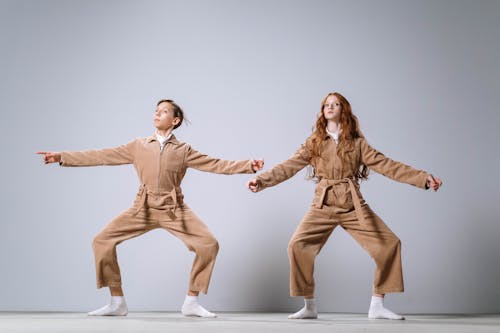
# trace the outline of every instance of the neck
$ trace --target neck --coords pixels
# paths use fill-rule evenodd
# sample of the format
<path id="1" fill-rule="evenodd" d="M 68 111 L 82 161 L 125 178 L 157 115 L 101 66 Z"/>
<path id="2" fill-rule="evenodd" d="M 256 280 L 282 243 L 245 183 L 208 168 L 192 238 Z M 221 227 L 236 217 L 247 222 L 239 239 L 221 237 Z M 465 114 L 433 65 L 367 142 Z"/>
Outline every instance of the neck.
<path id="1" fill-rule="evenodd" d="M 157 129 L 157 134 L 161 135 L 161 136 L 165 137 L 169 136 L 172 132 L 172 131 L 171 127 L 170 129 L 163 130 L 159 129 Z"/>
<path id="2" fill-rule="evenodd" d="M 328 131 L 333 132 L 331 133 L 336 133 L 340 129 L 340 125 L 338 121 L 336 120 L 328 120 L 327 125 Z"/>

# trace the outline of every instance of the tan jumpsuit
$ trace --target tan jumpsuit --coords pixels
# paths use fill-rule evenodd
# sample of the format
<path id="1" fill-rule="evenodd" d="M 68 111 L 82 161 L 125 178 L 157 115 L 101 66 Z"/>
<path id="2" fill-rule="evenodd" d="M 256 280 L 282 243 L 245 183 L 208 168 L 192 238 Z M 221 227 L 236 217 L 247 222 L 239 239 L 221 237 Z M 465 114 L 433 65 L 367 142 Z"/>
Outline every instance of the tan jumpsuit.
<path id="1" fill-rule="evenodd" d="M 291 239 L 288 248 L 290 263 L 290 295 L 295 296 L 308 296 L 314 294 L 314 260 L 336 226 L 340 225 L 368 252 L 375 261 L 376 265 L 373 287 L 373 292 L 381 294 L 392 292 L 400 292 L 404 291 L 401 262 L 401 244 L 399 239 L 371 209 L 361 196 L 358 182 L 354 179 L 355 171 L 362 164 L 375 171 L 394 180 L 425 188 L 427 173 L 388 158 L 370 146 L 363 137 L 355 140 L 352 151 L 347 152 L 353 156 L 353 165 L 343 165 L 337 154 L 337 146 L 334 140 L 327 134 L 322 145 L 320 158 L 312 158 L 310 137 L 296 152 L 291 158 L 258 176 L 259 190 L 276 185 L 290 178 L 307 165 L 311 164 L 319 181 L 316 187 L 311 209 L 307 212 Z"/>
<path id="2" fill-rule="evenodd" d="M 254 173 L 251 160 L 230 161 L 213 158 L 196 151 L 190 145 L 180 142 L 173 136 L 167 141 L 162 150 L 155 134 L 149 137 L 136 139 L 124 145 L 115 148 L 61 153 L 61 166 L 86 166 L 134 164 L 141 184 L 132 207 L 114 219 L 94 238 L 93 244 L 98 288 L 109 286 L 121 286 L 121 276 L 116 254 L 116 246 L 126 240 L 140 235 L 156 228 L 163 228 L 182 240 L 190 251 L 196 252 L 190 276 L 189 290 L 207 292 L 218 249 L 218 242 L 205 225 L 183 201 L 183 196 L 180 185 L 187 168 L 193 168 L 203 171 L 223 174 Z"/>

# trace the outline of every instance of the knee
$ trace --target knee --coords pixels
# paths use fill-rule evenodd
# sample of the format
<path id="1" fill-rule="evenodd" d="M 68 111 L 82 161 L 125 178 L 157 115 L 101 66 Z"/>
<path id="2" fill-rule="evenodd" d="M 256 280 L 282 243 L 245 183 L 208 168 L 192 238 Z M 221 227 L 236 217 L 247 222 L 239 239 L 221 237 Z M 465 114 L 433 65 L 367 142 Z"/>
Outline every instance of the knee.
<path id="1" fill-rule="evenodd" d="M 196 245 L 194 245 L 192 250 L 193 250 L 199 255 L 211 257 L 215 257 L 217 254 L 219 250 L 219 243 L 216 238 L 211 237 L 202 244 Z"/>
<path id="2" fill-rule="evenodd" d="M 216 256 L 219 250 L 219 242 L 214 238 L 211 242 L 209 246 L 210 248 L 210 252 L 212 252 Z"/>
<path id="3" fill-rule="evenodd" d="M 98 248 L 102 241 L 102 238 L 100 234 L 96 235 L 93 239 L 92 244 L 92 246 L 95 251 L 97 247 Z"/>
<path id="4" fill-rule="evenodd" d="M 399 238 L 395 236 L 387 240 L 385 245 L 380 249 L 380 255 L 385 256 L 393 256 L 396 254 L 401 252 L 401 242 Z"/>
<path id="5" fill-rule="evenodd" d="M 402 244 L 400 240 L 397 236 L 393 236 L 395 237 L 391 240 L 391 246 L 396 249 L 400 249 L 401 248 L 401 244 Z"/>
<path id="6" fill-rule="evenodd" d="M 108 248 L 112 248 L 116 245 L 110 241 L 103 233 L 99 233 L 93 238 L 92 245 L 94 251 L 101 251 L 104 249 Z"/>
<path id="7" fill-rule="evenodd" d="M 298 251 L 299 253 L 302 248 L 301 242 L 298 239 L 292 238 L 289 243 L 288 246 L 288 251 L 289 257 L 293 257 Z"/>

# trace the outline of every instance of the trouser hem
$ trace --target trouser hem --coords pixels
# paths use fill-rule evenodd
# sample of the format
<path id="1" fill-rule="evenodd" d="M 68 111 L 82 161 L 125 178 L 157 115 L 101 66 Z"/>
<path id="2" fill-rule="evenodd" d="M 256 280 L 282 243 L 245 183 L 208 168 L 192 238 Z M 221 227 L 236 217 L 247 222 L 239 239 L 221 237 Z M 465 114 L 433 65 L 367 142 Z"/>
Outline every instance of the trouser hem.
<path id="1" fill-rule="evenodd" d="M 206 295 L 208 292 L 208 287 L 201 287 L 203 288 L 191 286 L 189 287 L 189 291 L 195 291 L 200 292 Z"/>
<path id="2" fill-rule="evenodd" d="M 379 294 L 396 293 L 400 293 L 404 292 L 404 288 L 373 288 L 373 293 Z"/>
<path id="3" fill-rule="evenodd" d="M 98 281 L 97 284 L 97 288 L 99 289 L 105 287 L 121 287 L 122 285 L 122 283 L 120 282 L 104 282 Z"/>
<path id="4" fill-rule="evenodd" d="M 301 296 L 305 296 L 314 295 L 314 289 L 310 289 L 308 290 L 291 290 L 290 292 L 290 296 L 294 297 Z"/>

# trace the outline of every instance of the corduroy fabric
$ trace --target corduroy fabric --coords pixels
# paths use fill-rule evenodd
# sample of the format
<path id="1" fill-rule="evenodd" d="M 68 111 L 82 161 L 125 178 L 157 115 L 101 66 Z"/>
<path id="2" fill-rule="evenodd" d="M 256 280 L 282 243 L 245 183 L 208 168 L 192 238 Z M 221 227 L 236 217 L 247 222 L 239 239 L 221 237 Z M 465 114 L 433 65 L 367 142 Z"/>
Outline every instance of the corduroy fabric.
<path id="1" fill-rule="evenodd" d="M 133 206 L 110 222 L 94 239 L 93 246 L 95 256 L 97 283 L 98 288 L 121 285 L 121 277 L 116 254 L 116 246 L 122 242 L 156 228 L 163 228 L 184 242 L 190 251 L 196 252 L 191 273 L 189 286 L 189 290 L 207 292 L 218 249 L 218 243 L 205 224 L 184 204 L 182 191 L 180 185 L 188 167 L 203 171 L 223 174 L 254 173 L 251 160 L 231 161 L 210 157 L 195 150 L 190 145 L 178 141 L 173 134 L 162 150 L 155 134 L 146 138 L 139 138 L 119 147 L 106 149 L 64 152 L 61 153 L 61 166 L 84 166 L 134 164 L 141 183 Z"/>
<path id="2" fill-rule="evenodd" d="M 277 165 L 270 170 L 258 176 L 259 191 L 278 184 L 288 179 L 308 165 L 312 166 L 318 179 L 311 208 L 305 215 L 291 239 L 288 248 L 290 263 L 290 295 L 295 296 L 309 296 L 314 294 L 314 260 L 336 226 L 341 225 L 372 257 L 376 264 L 376 268 L 373 286 L 374 293 L 400 292 L 404 291 L 401 262 L 401 241 L 370 208 L 363 199 L 359 189 L 359 183 L 354 179 L 355 173 L 361 164 L 365 164 L 368 168 L 397 181 L 407 183 L 425 189 L 427 173 L 391 159 L 371 147 L 363 137 L 355 140 L 352 150 L 348 152 L 352 158 L 352 165 L 344 165 L 337 154 L 337 143 L 327 135 L 322 145 L 320 158 L 312 158 L 311 141 L 310 137 L 291 158 Z"/>

